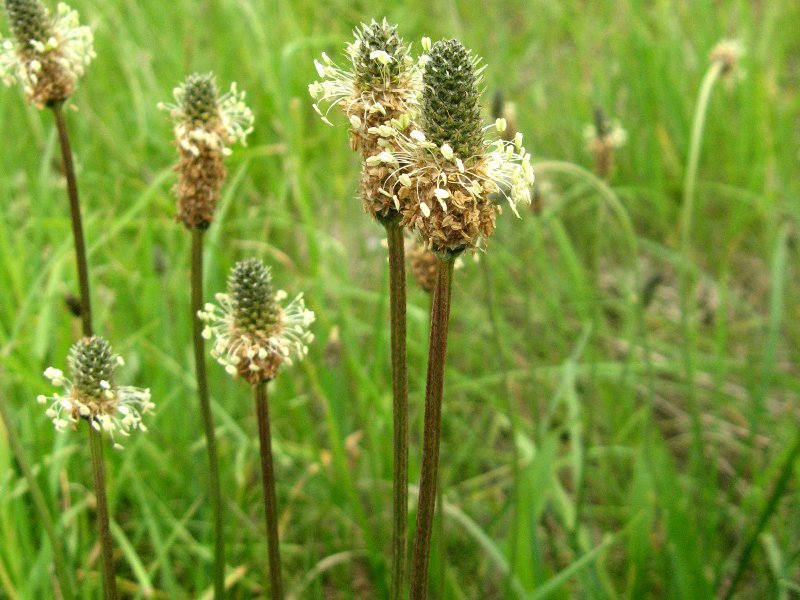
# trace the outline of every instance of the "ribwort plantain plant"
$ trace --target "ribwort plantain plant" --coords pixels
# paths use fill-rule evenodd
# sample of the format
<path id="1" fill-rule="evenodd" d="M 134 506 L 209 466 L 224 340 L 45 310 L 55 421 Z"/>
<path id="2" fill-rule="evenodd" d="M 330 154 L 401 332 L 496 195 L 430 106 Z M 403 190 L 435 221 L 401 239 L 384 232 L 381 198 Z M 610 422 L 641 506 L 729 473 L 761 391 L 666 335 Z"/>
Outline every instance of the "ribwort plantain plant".
<path id="1" fill-rule="evenodd" d="M 213 516 L 215 548 L 213 578 L 215 597 L 221 600 L 225 593 L 225 555 L 224 528 L 216 435 L 212 416 L 205 360 L 205 347 L 202 333 L 203 327 L 198 315 L 203 303 L 203 236 L 213 219 L 221 188 L 226 177 L 225 158 L 231 153 L 230 146 L 238 142 L 244 144 L 253 126 L 253 114 L 244 102 L 245 94 L 232 84 L 229 92 L 220 96 L 213 73 L 191 75 L 173 91 L 175 103 L 158 105 L 161 109 L 169 111 L 174 123 L 175 144 L 179 154 L 179 161 L 174 168 L 178 175 L 178 181 L 172 190 L 178 201 L 176 218 L 190 231 L 192 239 L 191 278 L 191 315 L 193 330 L 193 345 L 198 396 L 208 455 L 210 499 Z"/>
<path id="2" fill-rule="evenodd" d="M 351 148 L 362 154 L 360 193 L 365 210 L 386 228 L 389 261 L 389 281 L 393 404 L 393 490 L 391 600 L 398 600 L 403 596 L 407 540 L 408 471 L 408 398 L 406 332 L 406 281 L 403 230 L 399 198 L 392 192 L 393 166 L 382 162 L 378 157 L 394 148 L 393 133 L 406 131 L 417 109 L 420 89 L 420 69 L 410 56 L 410 48 L 397 32 L 397 27 L 384 20 L 361 25 L 354 30 L 354 41 L 347 45 L 346 52 L 351 63 L 350 69 L 339 68 L 325 53 L 315 65 L 322 81 L 316 81 L 309 86 L 309 92 L 315 100 L 314 108 L 326 123 L 331 124 L 326 114 L 337 104 L 349 119 Z"/>
<path id="3" fill-rule="evenodd" d="M 78 13 L 60 2 L 54 15 L 37 0 L 6 0 L 5 5 L 13 38 L 0 43 L 0 77 L 6 85 L 21 84 L 28 101 L 38 109 L 51 109 L 55 120 L 62 157 L 70 210 L 80 296 L 80 315 L 84 339 L 94 339 L 88 264 L 78 188 L 71 145 L 63 106 L 73 93 L 86 68 L 95 57 L 91 28 L 79 24 Z M 102 428 L 90 427 L 89 431 L 97 508 L 98 530 L 101 544 L 105 597 L 117 599 L 106 493 L 105 472 L 101 434 Z M 59 549 L 54 549 L 54 556 L 62 585 L 68 584 L 64 566 L 59 567 L 58 562 L 64 562 Z M 35 481 L 29 478 L 32 489 L 36 487 Z M 59 541 L 51 540 L 55 548 Z"/>
<path id="4" fill-rule="evenodd" d="M 216 294 L 218 305 L 208 303 L 197 315 L 206 325 L 203 331 L 204 339 L 214 339 L 211 354 L 233 378 L 244 378 L 252 388 L 258 422 L 268 551 L 271 600 L 282 600 L 283 594 L 278 526 L 278 518 L 268 401 L 267 384 L 274 379 L 283 364 L 291 365 L 293 360 L 301 360 L 306 354 L 314 335 L 308 330 L 315 318 L 314 313 L 306 308 L 302 293 L 284 307 L 280 303 L 288 297 L 283 290 L 275 292 L 272 285 L 270 270 L 259 259 L 249 259 L 236 264 L 229 275 L 227 294 Z"/>
<path id="5" fill-rule="evenodd" d="M 393 135 L 395 151 L 386 151 L 378 158 L 383 164 L 395 166 L 394 176 L 401 205 L 402 223 L 414 229 L 424 243 L 438 257 L 437 275 L 433 291 L 425 407 L 422 468 L 411 574 L 410 599 L 421 600 L 427 596 L 428 564 L 437 490 L 444 375 L 454 262 L 464 251 L 484 247 L 494 230 L 497 207 L 493 200 L 496 195 L 505 197 L 516 214 L 516 203 L 529 203 L 533 174 L 530 164 L 530 156 L 522 145 L 522 136 L 518 132 L 511 143 L 501 140 L 487 142 L 480 112 L 480 61 L 457 40 L 446 40 L 432 44 L 426 39 L 423 46 L 427 53 L 424 57 L 423 94 L 418 126 L 412 127 L 409 134 L 397 131 Z M 506 128 L 505 120 L 497 119 L 495 128 L 502 133 Z"/>

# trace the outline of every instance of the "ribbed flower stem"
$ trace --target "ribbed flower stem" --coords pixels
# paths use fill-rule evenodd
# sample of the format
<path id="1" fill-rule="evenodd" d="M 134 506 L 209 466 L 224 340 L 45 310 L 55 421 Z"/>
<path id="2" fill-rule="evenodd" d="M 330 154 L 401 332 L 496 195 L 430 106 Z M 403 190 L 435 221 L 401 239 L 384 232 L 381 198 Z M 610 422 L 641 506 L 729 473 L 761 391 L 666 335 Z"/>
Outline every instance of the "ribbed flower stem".
<path id="1" fill-rule="evenodd" d="M 206 442 L 209 464 L 209 490 L 214 529 L 215 547 L 213 577 L 216 600 L 222 600 L 225 596 L 225 566 L 224 527 L 222 515 L 222 497 L 219 478 L 218 457 L 216 438 L 210 401 L 206 368 L 205 345 L 202 333 L 204 324 L 197 315 L 203 306 L 203 231 L 199 229 L 192 229 L 191 293 L 191 307 L 194 353 L 198 395 Z"/>
<path id="2" fill-rule="evenodd" d="M 93 335 L 90 289 L 86 248 L 82 224 L 81 210 L 73 157 L 66 123 L 63 110 L 63 103 L 56 103 L 51 108 L 54 114 L 63 160 L 64 174 L 66 178 L 70 209 L 80 294 L 81 315 L 83 335 L 88 338 Z"/>
<path id="3" fill-rule="evenodd" d="M 267 538 L 271 596 L 272 600 L 282 600 L 283 595 L 278 526 L 278 519 L 274 472 L 267 391 L 267 383 L 263 382 L 253 386 L 259 432 L 261 462 Z"/>
<path id="4" fill-rule="evenodd" d="M 72 581 L 69 576 L 62 547 L 62 541 L 58 538 L 51 514 L 46 504 L 44 496 L 28 461 L 23 448 L 12 422 L 4 396 L 0 395 L 0 417 L 4 424 L 9 444 L 27 483 L 37 516 L 47 535 L 52 548 L 57 583 L 62 599 L 72 598 Z"/>
<path id="5" fill-rule="evenodd" d="M 106 492 L 106 483 L 102 433 L 89 426 L 89 431 L 92 465 L 92 470 L 96 501 L 96 508 L 98 531 L 101 547 L 102 566 L 105 600 L 117 600 L 118 596 L 113 559 L 108 506 Z"/>
<path id="6" fill-rule="evenodd" d="M 427 596 L 427 587 L 430 544 L 435 511 L 441 429 L 441 417 L 443 388 L 454 257 L 449 257 L 439 260 L 437 279 L 433 294 L 425 405 L 423 447 L 423 456 L 417 517 L 417 523 L 412 562 L 410 600 L 424 600 Z"/>
<path id="7" fill-rule="evenodd" d="M 391 600 L 401 600 L 403 596 L 406 561 L 408 496 L 408 393 L 406 337 L 406 283 L 403 229 L 398 216 L 385 222 L 387 235 L 389 260 L 392 382 L 393 396 L 393 441 L 394 463 L 393 488 L 392 568 L 391 593 Z"/>

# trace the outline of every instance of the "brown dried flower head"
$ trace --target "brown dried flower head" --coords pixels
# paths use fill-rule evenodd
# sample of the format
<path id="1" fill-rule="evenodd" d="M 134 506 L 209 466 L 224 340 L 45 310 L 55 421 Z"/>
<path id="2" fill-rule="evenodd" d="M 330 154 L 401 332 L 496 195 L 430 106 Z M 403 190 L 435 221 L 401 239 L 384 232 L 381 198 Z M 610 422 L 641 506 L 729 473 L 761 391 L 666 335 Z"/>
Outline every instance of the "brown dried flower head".
<path id="1" fill-rule="evenodd" d="M 413 242 L 410 250 L 408 253 L 410 270 L 416 282 L 422 290 L 428 293 L 432 293 L 435 286 L 439 261 L 435 253 L 419 242 Z"/>
<path id="2" fill-rule="evenodd" d="M 405 131 L 411 122 L 410 115 L 416 110 L 420 88 L 420 70 L 409 54 L 409 47 L 398 34 L 396 26 L 390 26 L 385 19 L 379 23 L 363 24 L 354 31 L 354 41 L 345 48 L 352 67 L 346 70 L 339 67 L 323 52 L 322 61 L 314 61 L 321 80 L 308 85 L 310 94 L 315 101 L 314 108 L 326 123 L 332 124 L 326 116 L 334 106 L 339 106 L 348 118 L 351 126 L 350 135 L 351 148 L 362 153 L 364 159 L 393 146 L 391 138 L 381 134 L 384 130 Z M 384 165 L 363 163 L 360 189 L 365 211 L 380 219 L 389 218 L 397 213 L 392 197 L 381 193 L 391 172 Z"/>
<path id="3" fill-rule="evenodd" d="M 172 189 L 178 200 L 177 219 L 190 229 L 206 229 L 213 219 L 221 187 L 227 175 L 223 159 L 231 153 L 230 145 L 240 141 L 244 146 L 247 136 L 253 129 L 253 114 L 244 102 L 245 93 L 238 91 L 235 82 L 228 93 L 219 97 L 213 73 L 190 75 L 174 92 L 175 104 L 160 104 L 159 107 L 169 111 L 174 121 L 175 141 L 180 157 L 174 169 L 178 174 L 178 182 Z"/>

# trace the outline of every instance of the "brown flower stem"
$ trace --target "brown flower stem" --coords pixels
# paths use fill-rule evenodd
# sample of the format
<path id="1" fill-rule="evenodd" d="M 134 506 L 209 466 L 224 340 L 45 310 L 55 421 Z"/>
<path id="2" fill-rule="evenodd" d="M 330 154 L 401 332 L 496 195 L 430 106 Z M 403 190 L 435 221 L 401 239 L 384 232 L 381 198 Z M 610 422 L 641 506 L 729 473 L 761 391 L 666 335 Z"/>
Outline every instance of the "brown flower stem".
<path id="1" fill-rule="evenodd" d="M 410 600 L 424 600 L 427 596 L 427 586 L 431 536 L 435 511 L 441 429 L 441 417 L 443 388 L 454 257 L 449 256 L 439 260 L 436 284 L 433 297 L 426 390 L 423 445 L 423 456 L 417 517 L 417 521 L 412 562 Z"/>
<path id="2" fill-rule="evenodd" d="M 406 337 L 406 281 L 403 230 L 398 216 L 384 222 L 387 234 L 389 261 L 392 381 L 393 397 L 393 445 L 394 459 L 391 600 L 402 600 L 405 578 L 407 536 L 408 488 L 408 393 Z"/>
<path id="3" fill-rule="evenodd" d="M 37 516 L 43 527 L 51 545 L 58 588 L 62 599 L 72 598 L 72 581 L 68 572 L 61 542 L 57 535 L 52 516 L 46 504 L 44 496 L 28 461 L 21 443 L 12 422 L 4 396 L 0 393 L 0 417 L 5 427 L 7 439 L 26 481 Z"/>
<path id="4" fill-rule="evenodd" d="M 203 229 L 192 229 L 191 296 L 191 309 L 193 332 L 193 342 L 198 395 L 206 442 L 209 464 L 209 492 L 213 518 L 215 551 L 213 576 L 215 599 L 222 600 L 225 596 L 225 565 L 224 526 L 222 516 L 222 497 L 219 478 L 218 455 L 216 437 L 211 409 L 206 367 L 205 344 L 202 334 L 203 324 L 198 315 L 203 305 Z"/>
<path id="5" fill-rule="evenodd" d="M 81 315 L 83 335 L 90 338 L 93 334 L 91 304 L 87 257 L 78 190 L 73 157 L 63 110 L 63 103 L 56 103 L 51 108 L 54 115 L 62 153 L 64 173 L 66 178 L 70 209 L 80 293 Z"/>
<path id="6" fill-rule="evenodd" d="M 112 552 L 112 543 L 109 522 L 109 515 L 106 491 L 105 465 L 104 461 L 102 433 L 90 425 L 89 430 L 93 479 L 95 491 L 98 532 L 101 544 L 101 550 L 103 573 L 103 581 L 106 600 L 114 600 L 118 598 Z"/>
<path id="7" fill-rule="evenodd" d="M 269 414 L 267 390 L 267 383 L 263 382 L 253 386 L 259 432 L 260 449 L 266 525 L 270 579 L 271 600 L 282 600 L 283 594 L 279 541 L 277 507 Z"/>

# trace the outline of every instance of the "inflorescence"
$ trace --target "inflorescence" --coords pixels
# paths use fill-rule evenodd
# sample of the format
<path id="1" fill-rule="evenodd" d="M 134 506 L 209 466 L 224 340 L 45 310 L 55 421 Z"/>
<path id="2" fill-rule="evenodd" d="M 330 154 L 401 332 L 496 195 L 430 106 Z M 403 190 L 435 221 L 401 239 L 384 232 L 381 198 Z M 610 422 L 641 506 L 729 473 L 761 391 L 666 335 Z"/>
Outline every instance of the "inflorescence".
<path id="1" fill-rule="evenodd" d="M 215 295 L 218 305 L 208 303 L 197 315 L 207 324 L 202 335 L 207 339 L 214 338 L 211 354 L 233 377 L 241 376 L 252 384 L 268 381 L 274 378 L 282 363 L 292 364 L 293 359 L 301 360 L 308 352 L 308 345 L 314 338 L 308 327 L 315 321 L 314 313 L 306 308 L 302 293 L 284 307 L 279 304 L 288 297 L 285 291 L 273 291 L 270 270 L 259 259 L 250 259 L 236 263 L 228 279 L 228 293 Z"/>
<path id="2" fill-rule="evenodd" d="M 173 190 L 178 200 L 177 219 L 182 222 L 190 229 L 206 229 L 212 221 L 222 184 L 226 176 L 224 158 L 231 153 L 230 146 L 238 142 L 245 145 L 247 136 L 252 132 L 254 119 L 252 112 L 245 104 L 245 92 L 238 91 L 236 84 L 232 84 L 229 92 L 219 96 L 213 73 L 191 75 L 173 91 L 175 104 L 160 103 L 159 108 L 168 110 L 174 121 L 174 133 L 180 159 L 174 169 L 178 174 L 178 181 Z"/>
<path id="3" fill-rule="evenodd" d="M 392 135 L 383 135 L 386 130 L 405 132 L 418 108 L 421 85 L 421 68 L 410 56 L 410 46 L 398 35 L 396 26 L 390 25 L 385 19 L 379 23 L 363 24 L 354 30 L 354 41 L 347 45 L 346 53 L 352 65 L 347 69 L 339 67 L 323 52 L 322 61 L 314 61 L 320 80 L 309 85 L 309 93 L 315 101 L 313 106 L 325 123 L 332 124 L 327 115 L 334 106 L 339 106 L 348 118 L 351 126 L 351 149 L 360 151 L 364 160 L 379 152 L 394 149 Z M 365 210 L 377 218 L 384 219 L 396 214 L 397 208 L 391 196 L 385 193 L 387 179 L 391 173 L 385 165 L 365 162 L 362 166 L 360 191 Z"/>
<path id="4" fill-rule="evenodd" d="M 127 438 L 133 430 L 148 431 L 142 420 L 142 416 L 153 411 L 155 406 L 151 401 L 150 390 L 129 386 L 118 386 L 115 381 L 115 369 L 124 364 L 121 357 L 113 353 L 110 344 L 102 337 L 95 336 L 79 340 L 71 347 L 67 361 L 72 379 L 67 378 L 61 370 L 50 367 L 43 373 L 56 387 L 63 387 L 64 393 L 50 396 L 40 395 L 36 400 L 41 404 L 51 403 L 46 413 L 59 432 L 84 419 L 96 430 L 108 432 L 117 449 L 123 448 L 115 439 L 115 433 Z"/>
<path id="5" fill-rule="evenodd" d="M 80 25 L 78 13 L 63 3 L 59 3 L 54 17 L 38 0 L 4 0 L 13 38 L 0 41 L 0 77 L 6 85 L 21 84 L 29 101 L 39 109 L 60 103 L 72 95 L 79 79 L 84 73 L 86 68 L 96 56 L 93 47 L 93 35 L 90 27 Z"/>

